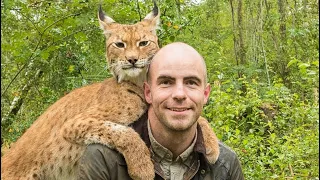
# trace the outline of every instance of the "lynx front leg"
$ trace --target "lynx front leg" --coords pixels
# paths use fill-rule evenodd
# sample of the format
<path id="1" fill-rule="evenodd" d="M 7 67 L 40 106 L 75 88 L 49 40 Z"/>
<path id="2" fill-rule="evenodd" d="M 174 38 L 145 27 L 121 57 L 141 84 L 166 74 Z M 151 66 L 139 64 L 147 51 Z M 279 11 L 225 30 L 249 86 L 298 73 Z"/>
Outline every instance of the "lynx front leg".
<path id="1" fill-rule="evenodd" d="M 218 139 L 210 126 L 208 122 L 205 118 L 201 117 L 199 117 L 198 122 L 201 128 L 203 134 L 204 142 L 206 150 L 206 156 L 210 163 L 215 163 L 219 156 L 219 150 Z"/>
<path id="2" fill-rule="evenodd" d="M 126 161 L 128 168 L 129 175 L 136 180 L 153 180 L 155 175 L 154 171 L 154 167 L 150 157 L 150 153 L 147 147 L 138 134 L 131 128 L 126 126 L 111 122 L 107 121 L 100 121 L 94 118 L 85 118 L 81 119 L 81 117 L 75 121 L 69 121 L 69 123 L 66 123 L 62 130 L 63 136 L 67 141 L 74 143 L 86 145 L 94 143 L 99 143 L 115 149 L 119 151 L 124 157 Z"/>

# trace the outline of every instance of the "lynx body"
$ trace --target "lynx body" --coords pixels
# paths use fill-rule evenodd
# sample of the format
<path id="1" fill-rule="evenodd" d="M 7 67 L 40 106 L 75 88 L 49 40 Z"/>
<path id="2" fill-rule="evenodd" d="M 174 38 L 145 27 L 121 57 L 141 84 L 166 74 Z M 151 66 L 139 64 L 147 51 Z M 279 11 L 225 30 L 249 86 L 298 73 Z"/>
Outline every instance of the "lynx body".
<path id="1" fill-rule="evenodd" d="M 86 86 L 75 90 L 63 97 L 47 109 L 15 143 L 2 158 L 1 165 L 1 176 L 3 180 L 33 179 L 50 180 L 75 180 L 78 172 L 78 162 L 88 144 L 99 143 L 115 149 L 123 155 L 127 163 L 129 175 L 134 179 L 149 180 L 154 179 L 154 169 L 148 149 L 135 131 L 127 125 L 137 120 L 147 109 L 147 105 L 144 99 L 142 85 L 146 77 L 147 66 L 153 56 L 159 48 L 157 43 L 156 28 L 159 22 L 159 12 L 156 6 L 142 21 L 132 25 L 124 25 L 116 23 L 109 17 L 104 15 L 101 8 L 98 15 L 100 25 L 107 39 L 106 44 L 106 54 L 110 70 L 114 76 L 102 82 Z M 209 161 L 213 162 L 217 160 L 219 153 L 217 139 L 204 117 L 198 120 L 204 135 L 206 148 L 208 152 L 207 156 Z"/>

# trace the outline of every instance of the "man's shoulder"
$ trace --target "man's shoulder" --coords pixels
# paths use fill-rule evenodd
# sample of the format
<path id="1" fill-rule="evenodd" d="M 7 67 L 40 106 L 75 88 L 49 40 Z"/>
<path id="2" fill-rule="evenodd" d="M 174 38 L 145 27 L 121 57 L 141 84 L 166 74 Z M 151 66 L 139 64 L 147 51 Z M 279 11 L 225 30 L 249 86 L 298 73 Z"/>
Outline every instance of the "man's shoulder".
<path id="1" fill-rule="evenodd" d="M 219 147 L 220 153 L 217 161 L 213 164 L 211 164 L 211 172 L 212 176 L 218 177 L 223 179 L 242 180 L 244 179 L 240 162 L 238 158 L 236 153 L 232 149 L 222 142 L 219 141 Z"/>
<path id="2" fill-rule="evenodd" d="M 87 146 L 85 151 L 84 156 L 86 156 L 85 159 L 90 160 L 95 160 L 100 161 L 103 159 L 108 159 L 109 162 L 113 162 L 118 164 L 122 164 L 125 165 L 125 161 L 123 156 L 116 150 L 110 147 L 100 144 L 91 144 Z"/>
<path id="3" fill-rule="evenodd" d="M 227 168 L 225 169 L 230 170 L 235 162 L 236 161 L 238 161 L 238 158 L 236 152 L 230 148 L 230 147 L 223 143 L 224 142 L 219 141 L 219 149 L 220 151 L 218 159 L 215 164 L 211 164 L 214 166 L 220 166 L 222 168 Z"/>
<path id="4" fill-rule="evenodd" d="M 235 151 L 230 148 L 230 147 L 223 143 L 224 142 L 219 141 L 219 147 L 220 153 L 219 158 L 222 157 L 226 156 L 228 157 L 232 157 L 233 159 L 237 157 L 237 155 Z"/>
<path id="5" fill-rule="evenodd" d="M 89 144 L 86 148 L 84 153 L 81 158 L 79 162 L 79 171 L 77 179 L 104 179 L 125 180 L 130 179 L 125 161 L 123 156 L 116 150 L 110 147 L 100 144 Z"/>

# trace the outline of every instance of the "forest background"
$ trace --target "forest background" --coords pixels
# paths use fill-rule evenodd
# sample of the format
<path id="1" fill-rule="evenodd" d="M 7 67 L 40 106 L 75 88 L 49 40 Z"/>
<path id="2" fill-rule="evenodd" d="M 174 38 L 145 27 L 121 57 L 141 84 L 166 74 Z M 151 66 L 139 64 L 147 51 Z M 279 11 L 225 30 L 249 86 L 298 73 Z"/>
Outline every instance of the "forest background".
<path id="1" fill-rule="evenodd" d="M 158 0 L 157 3 L 160 8 L 162 23 L 158 31 L 160 46 L 176 41 L 186 42 L 196 48 L 205 58 L 212 90 L 210 100 L 203 113 L 220 139 L 235 150 L 241 161 L 246 179 L 319 179 L 319 96 L 319 1 L 315 0 L 204 0 L 200 1 L 184 0 Z M 105 38 L 99 28 L 97 17 L 99 1 L 77 0 L 58 0 L 54 1 L 34 0 L 1 0 L 1 137 L 2 151 L 7 148 L 52 104 L 64 95 L 74 89 L 110 77 L 105 58 Z M 151 0 L 146 1 L 104 0 L 101 5 L 107 14 L 120 23 L 135 23 L 151 11 L 153 5 Z"/>

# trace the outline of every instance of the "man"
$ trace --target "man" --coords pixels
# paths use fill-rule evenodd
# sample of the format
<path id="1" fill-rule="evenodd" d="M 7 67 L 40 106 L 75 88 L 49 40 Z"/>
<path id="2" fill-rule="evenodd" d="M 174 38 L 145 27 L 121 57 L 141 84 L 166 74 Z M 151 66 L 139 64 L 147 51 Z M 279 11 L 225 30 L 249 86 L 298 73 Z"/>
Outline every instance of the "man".
<path id="1" fill-rule="evenodd" d="M 210 164 L 205 158 L 205 150 L 203 150 L 203 139 L 201 131 L 197 123 L 197 120 L 201 114 L 203 107 L 209 98 L 210 86 L 207 82 L 206 66 L 202 57 L 195 49 L 188 45 L 183 43 L 172 43 L 160 49 L 154 57 L 150 65 L 147 80 L 144 85 L 144 92 L 146 100 L 150 105 L 147 113 L 132 125 L 132 126 L 140 135 L 150 149 L 155 166 L 156 179 L 169 179 L 173 180 L 192 179 L 219 179 L 242 180 L 243 176 L 240 163 L 235 153 L 222 143 L 219 143 L 220 153 L 218 160 L 214 164 Z M 80 179 L 120 179 L 118 180 L 130 179 L 126 167 L 123 157 L 116 151 L 102 145 L 97 144 L 88 146 L 80 162 Z"/>

